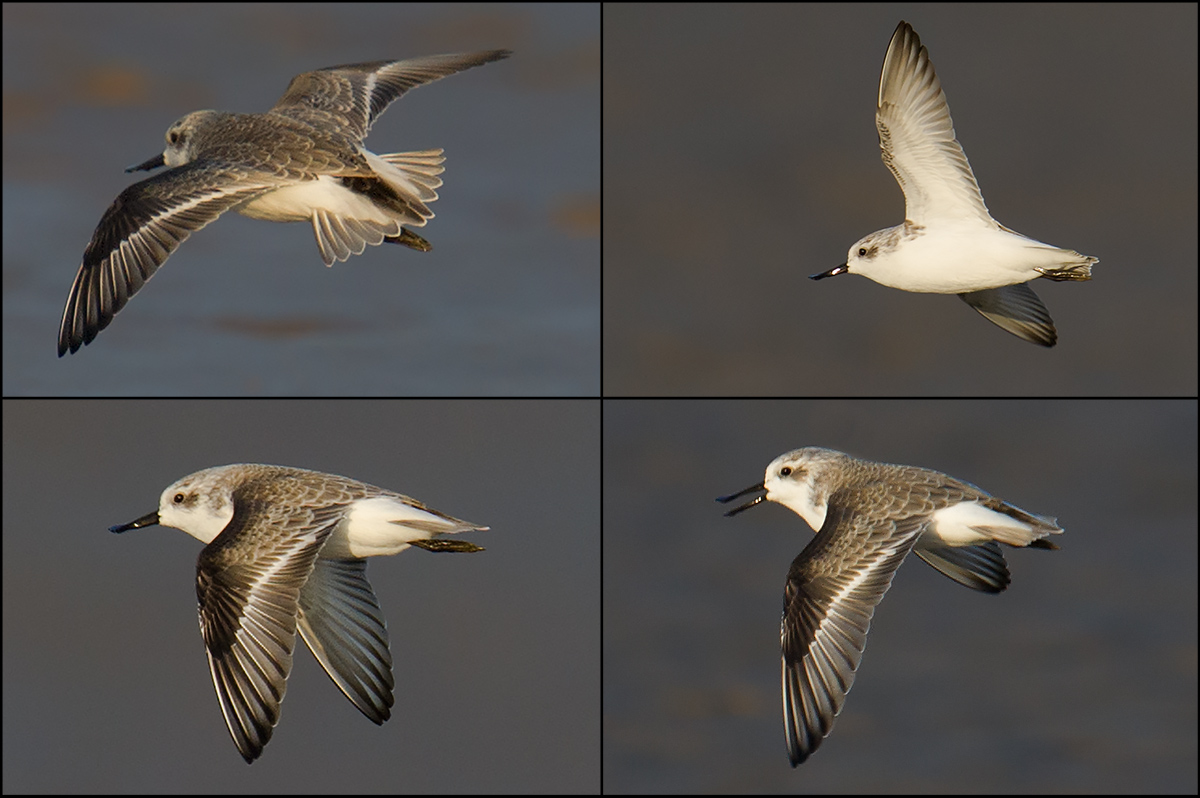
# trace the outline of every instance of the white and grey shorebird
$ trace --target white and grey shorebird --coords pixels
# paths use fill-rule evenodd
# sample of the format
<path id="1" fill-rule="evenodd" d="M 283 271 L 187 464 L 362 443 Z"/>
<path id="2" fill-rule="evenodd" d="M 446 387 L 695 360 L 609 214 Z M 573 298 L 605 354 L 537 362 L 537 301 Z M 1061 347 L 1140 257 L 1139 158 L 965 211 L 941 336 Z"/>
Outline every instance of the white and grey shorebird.
<path id="1" fill-rule="evenodd" d="M 1028 283 L 1037 278 L 1059 281 L 1088 281 L 1097 258 L 1036 241 L 1003 226 L 991 217 L 964 152 L 956 137 L 946 98 L 927 51 L 910 24 L 901 21 L 891 38 L 881 72 L 876 119 L 883 160 L 905 194 L 906 214 L 904 223 L 869 234 L 850 247 L 846 263 L 811 277 L 815 280 L 846 273 L 859 274 L 883 285 L 911 292 L 956 294 L 987 319 L 1019 338 L 1048 347 L 1054 346 L 1058 335 L 1048 311 Z"/>
<path id="2" fill-rule="evenodd" d="M 164 153 L 126 171 L 170 169 L 126 188 L 105 212 L 88 245 L 64 309 L 58 341 L 59 357 L 91 342 L 185 239 L 231 209 L 251 218 L 279 222 L 310 221 L 321 257 L 327 267 L 386 241 L 429 252 L 431 244 L 408 228 L 423 227 L 434 215 L 427 205 L 438 199 L 443 149 L 376 155 L 361 145 L 375 120 L 408 90 L 466 69 L 508 57 L 508 49 L 329 67 L 297 75 L 272 110 L 257 115 L 206 110 L 189 113 L 168 128 Z"/>
<path id="3" fill-rule="evenodd" d="M 1011 580 L 999 542 L 1014 547 L 1058 548 L 1045 537 L 1063 533 L 1055 518 L 1030 513 L 992 496 L 971 484 L 929 469 L 861 460 L 833 450 L 812 447 L 793 450 L 769 463 L 763 482 L 717 500 L 725 504 L 753 492 L 760 495 L 726 513 L 729 517 L 765 501 L 779 502 L 801 516 L 817 534 L 793 562 L 787 577 L 781 627 L 783 711 L 788 755 L 793 768 L 806 760 L 828 736 L 854 682 L 874 610 L 890 586 L 895 573 L 910 551 L 954 581 L 981 592 L 1000 593 Z"/>
<path id="4" fill-rule="evenodd" d="M 379 725 L 390 718 L 394 684 L 388 634 L 381 609 L 365 573 L 367 557 L 397 554 L 412 545 L 429 551 L 478 552 L 484 549 L 466 541 L 441 539 L 441 535 L 488 530 L 437 511 L 412 498 L 340 476 L 281 466 L 236 464 L 201 470 L 177 481 L 162 492 L 157 510 L 126 524 L 110 527 L 114 534 L 158 524 L 179 529 L 207 544 L 199 556 L 196 581 L 200 628 L 221 710 L 234 743 L 248 764 L 261 754 L 277 724 L 292 665 L 296 631 L 343 694 L 369 719 Z"/>

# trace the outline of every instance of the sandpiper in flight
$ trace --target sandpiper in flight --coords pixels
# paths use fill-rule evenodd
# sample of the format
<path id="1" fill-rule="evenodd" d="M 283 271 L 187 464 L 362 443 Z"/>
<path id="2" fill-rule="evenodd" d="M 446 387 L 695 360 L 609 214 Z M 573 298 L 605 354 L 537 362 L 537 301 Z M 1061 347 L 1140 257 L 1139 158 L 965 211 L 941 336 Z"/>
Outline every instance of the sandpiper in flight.
<path id="1" fill-rule="evenodd" d="M 296 631 L 342 693 L 371 721 L 380 725 L 391 717 L 394 682 L 388 636 L 382 612 L 366 574 L 366 557 L 393 555 L 413 546 L 437 552 L 479 552 L 480 546 L 439 536 L 488 529 L 445 515 L 409 497 L 340 476 L 281 466 L 235 464 L 201 470 L 177 481 L 162 491 L 158 509 L 129 523 L 109 528 L 114 534 L 155 525 L 177 528 L 206 544 L 198 559 L 196 583 L 200 625 L 214 684 L 229 733 L 247 764 L 259 757 L 277 725 L 291 667 Z"/>
<path id="2" fill-rule="evenodd" d="M 728 517 L 768 500 L 782 504 L 801 516 L 817 534 L 793 562 L 787 578 L 781 629 L 783 704 L 788 755 L 793 768 L 806 760 L 829 734 L 857 674 L 874 610 L 890 586 L 894 574 L 910 551 L 956 582 L 982 592 L 1000 593 L 1011 580 L 999 542 L 1014 547 L 1059 548 L 1044 537 L 1063 533 L 1055 518 L 1029 513 L 992 496 L 973 485 L 932 470 L 860 460 L 833 450 L 811 447 L 783 454 L 768 465 L 763 482 L 717 500 L 725 504 L 753 492 L 760 495 L 726 513 Z"/>
<path id="3" fill-rule="evenodd" d="M 905 194 L 906 214 L 905 223 L 867 235 L 850 248 L 846 263 L 811 277 L 816 280 L 844 273 L 860 274 L 882 285 L 912 292 L 956 294 L 988 320 L 1020 338 L 1047 347 L 1055 346 L 1058 334 L 1049 313 L 1027 282 L 1040 277 L 1055 281 L 1082 281 L 1091 279 L 1091 268 L 1099 259 L 1030 239 L 1001 225 L 991 217 L 964 152 L 956 137 L 945 96 L 928 54 L 911 25 L 902 20 L 892 36 L 881 71 L 876 120 L 883 160 Z"/>
<path id="4" fill-rule="evenodd" d="M 91 342 L 185 239 L 230 209 L 252 218 L 277 222 L 310 221 L 321 257 L 327 266 L 386 241 L 429 252 L 431 245 L 407 227 L 423 227 L 433 215 L 427 205 L 437 199 L 443 160 L 441 149 L 376 155 L 361 145 L 371 126 L 389 105 L 411 89 L 466 69 L 508 57 L 508 49 L 329 67 L 295 76 L 282 98 L 265 114 L 196 111 L 181 118 L 167 130 L 165 152 L 127 171 L 172 167 L 124 190 L 104 214 L 86 250 L 65 307 L 58 340 L 59 357 Z"/>

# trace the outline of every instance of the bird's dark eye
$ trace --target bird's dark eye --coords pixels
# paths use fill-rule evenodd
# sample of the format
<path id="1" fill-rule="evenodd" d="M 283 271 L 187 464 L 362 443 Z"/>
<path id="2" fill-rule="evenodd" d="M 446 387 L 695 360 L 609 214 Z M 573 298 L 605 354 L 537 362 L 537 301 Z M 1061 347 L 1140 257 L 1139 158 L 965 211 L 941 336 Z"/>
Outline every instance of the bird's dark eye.
<path id="1" fill-rule="evenodd" d="M 858 251 L 858 256 L 861 257 L 865 257 L 867 254 L 867 249 L 865 248 L 860 248 Z"/>
<path id="2" fill-rule="evenodd" d="M 185 499 L 185 495 L 182 493 L 177 493 L 173 498 L 173 502 L 178 505 L 184 503 Z"/>
<path id="3" fill-rule="evenodd" d="M 785 467 L 780 470 L 780 475 L 785 477 L 791 475 L 792 471 L 792 467 Z"/>

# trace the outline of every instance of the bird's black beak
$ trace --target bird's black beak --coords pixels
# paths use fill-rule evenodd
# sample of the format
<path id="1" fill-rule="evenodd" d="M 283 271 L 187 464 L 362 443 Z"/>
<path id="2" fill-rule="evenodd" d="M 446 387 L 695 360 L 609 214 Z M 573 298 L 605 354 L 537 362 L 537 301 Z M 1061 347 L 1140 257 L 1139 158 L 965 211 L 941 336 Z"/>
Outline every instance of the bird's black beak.
<path id="1" fill-rule="evenodd" d="M 844 273 L 848 273 L 848 267 L 847 263 L 843 263 L 825 272 L 809 276 L 813 280 L 818 280 L 838 275 Z"/>
<path id="2" fill-rule="evenodd" d="M 121 533 L 132 529 L 136 529 L 159 524 L 159 519 L 158 512 L 155 511 L 126 524 L 111 526 L 108 530 L 113 533 Z"/>
<path id="3" fill-rule="evenodd" d="M 765 489 L 764 483 L 759 483 L 741 491 L 731 495 L 717 498 L 718 502 L 726 504 L 750 493 L 759 492 L 763 493 L 748 502 L 723 514 L 727 517 L 735 515 L 766 500 Z"/>
<path id="4" fill-rule="evenodd" d="M 165 165 L 164 155 L 161 153 L 153 158 L 139 165 L 130 167 L 125 170 L 128 173 L 144 170 L 148 171 Z"/>

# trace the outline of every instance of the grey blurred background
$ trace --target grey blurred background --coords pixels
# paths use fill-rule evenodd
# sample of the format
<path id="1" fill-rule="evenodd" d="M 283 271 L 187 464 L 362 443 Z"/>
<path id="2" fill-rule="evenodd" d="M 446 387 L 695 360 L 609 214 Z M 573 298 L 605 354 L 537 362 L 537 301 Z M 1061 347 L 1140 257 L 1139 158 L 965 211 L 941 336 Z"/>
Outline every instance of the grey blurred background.
<path id="1" fill-rule="evenodd" d="M 1195 5 L 621 4 L 604 9 L 605 395 L 1194 395 L 1197 390 L 1197 9 Z M 927 47 L 946 93 L 959 137 L 995 219 L 1027 236 L 1099 257 L 1094 280 L 1083 284 L 1034 283 L 1060 329 L 1059 345 L 1050 351 L 1022 342 L 986 322 L 956 297 L 903 293 L 851 275 L 815 284 L 807 277 L 845 261 L 848 248 L 865 234 L 903 221 L 903 195 L 880 159 L 874 116 L 879 71 L 890 36 L 901 18 L 912 24 Z"/>
<path id="2" fill-rule="evenodd" d="M 607 793 L 837 792 L 842 793 L 1194 793 L 1197 787 L 1197 413 L 1194 401 L 628 401 L 604 404 L 604 782 Z M 1005 550 L 1014 581 L 1005 593 L 987 596 L 958 586 L 914 557 L 904 564 L 876 613 L 859 676 L 831 736 L 799 770 L 788 767 L 779 705 L 779 617 L 787 568 L 813 535 L 801 518 L 773 503 L 727 519 L 714 498 L 759 482 L 768 463 L 784 451 L 808 445 L 828 446 L 865 458 L 934 468 L 970 482 L 1027 510 L 1057 516 L 1064 529 L 1060 551 Z"/>
<path id="3" fill-rule="evenodd" d="M 597 402 L 507 401 L 216 402 L 96 401 L 31 402 L 7 400 L 4 406 L 3 538 L 4 792 L 357 793 L 596 792 L 599 788 L 599 408 Z M 492 528 L 469 537 L 487 551 L 465 557 L 414 550 L 372 560 L 367 570 L 389 625 L 397 686 L 393 717 L 381 727 L 368 722 L 340 693 L 307 651 L 298 651 L 280 722 L 261 759 L 247 767 L 228 736 L 213 690 L 196 619 L 195 566 L 202 545 L 181 531 L 159 526 L 115 537 L 106 528 L 155 510 L 161 490 L 178 478 L 204 467 L 237 462 L 272 462 L 341 474 L 414 496 L 439 510 Z"/>
<path id="4" fill-rule="evenodd" d="M 350 4 L 5 5 L 3 10 L 4 140 L 4 296 L 3 379 L 5 395 L 595 395 L 599 392 L 599 55 L 599 4 Z M 54 347 L 64 303 L 93 230 L 118 193 L 147 174 L 122 171 L 162 151 L 167 126 L 194 109 L 266 112 L 298 73 L 339 64 L 495 48 L 512 48 L 514 56 L 420 87 L 389 107 L 365 142 L 377 153 L 441 147 L 447 158 L 435 217 L 421 232 L 434 246 L 428 254 L 394 246 L 375 247 L 330 268 L 322 265 L 308 224 L 266 224 L 231 212 L 191 237 L 91 345 L 59 361 Z"/>

